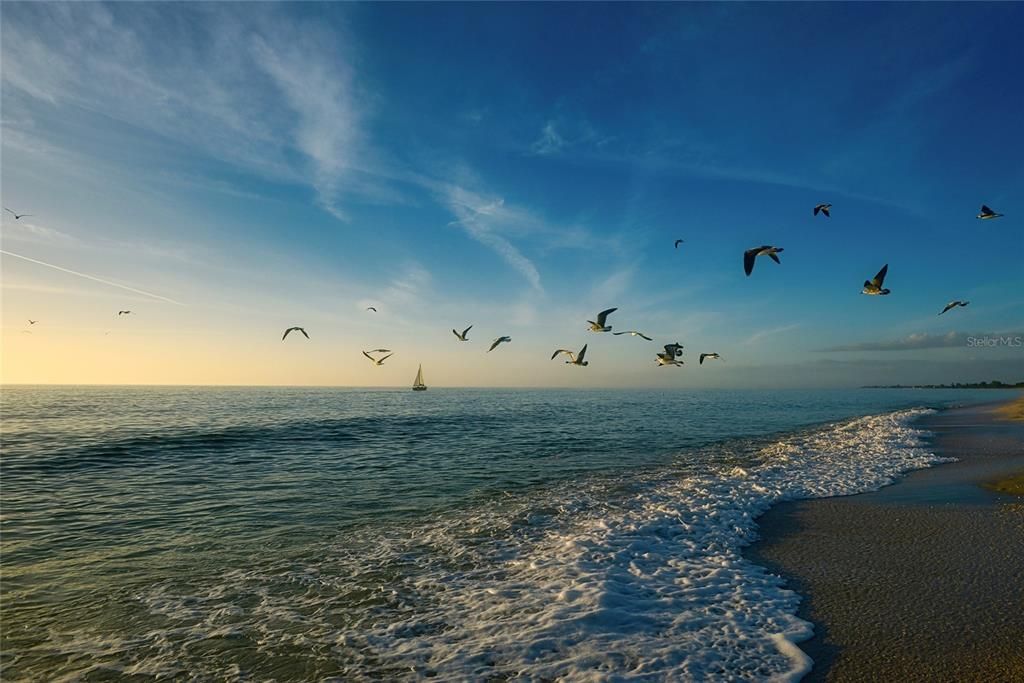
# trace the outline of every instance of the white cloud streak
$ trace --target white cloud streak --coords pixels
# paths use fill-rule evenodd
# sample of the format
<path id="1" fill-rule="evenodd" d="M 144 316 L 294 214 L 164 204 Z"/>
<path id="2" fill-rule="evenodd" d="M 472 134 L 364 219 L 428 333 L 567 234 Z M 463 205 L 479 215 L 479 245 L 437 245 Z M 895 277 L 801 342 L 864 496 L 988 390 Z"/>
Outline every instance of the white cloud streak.
<path id="1" fill-rule="evenodd" d="M 560 151 L 566 145 L 566 141 L 563 136 L 559 134 L 553 121 L 548 121 L 543 128 L 539 139 L 532 144 L 531 149 L 535 154 L 544 156 L 554 154 Z"/>
<path id="2" fill-rule="evenodd" d="M 769 337 L 784 333 L 798 328 L 803 325 L 796 323 L 788 325 L 762 330 L 755 333 L 742 342 L 742 344 L 747 346 L 752 345 Z"/>
<path id="3" fill-rule="evenodd" d="M 5 250 L 0 249 L 0 253 L 9 256 L 79 277 L 106 285 L 149 297 L 153 299 L 169 303 L 180 306 L 185 306 L 185 304 L 170 298 L 133 287 L 94 276 L 35 259 Z"/>
<path id="4" fill-rule="evenodd" d="M 500 232 L 521 228 L 523 223 L 532 223 L 533 219 L 525 212 L 506 206 L 503 199 L 486 199 L 475 193 L 458 186 L 449 186 L 444 190 L 443 201 L 458 219 L 452 223 L 461 227 L 469 236 L 495 251 L 512 267 L 520 273 L 535 290 L 543 291 L 540 274 L 534 264 Z"/>
<path id="5" fill-rule="evenodd" d="M 111 135 L 124 135 L 133 130 L 149 131 L 188 150 L 277 181 L 307 183 L 316 191 L 320 207 L 339 217 L 346 215 L 340 206 L 342 197 L 371 191 L 385 180 L 371 177 L 372 155 L 363 143 L 355 78 L 343 29 L 295 18 L 267 6 L 188 6 L 187 12 L 154 6 L 141 10 L 92 4 L 44 4 L 4 9 L 2 78 L 7 105 L 26 105 L 37 99 L 59 109 L 74 107 L 129 125 L 110 127 Z M 349 182 L 357 155 L 362 163 L 359 183 Z M 4 131 L 28 134 L 20 125 L 5 118 Z"/>

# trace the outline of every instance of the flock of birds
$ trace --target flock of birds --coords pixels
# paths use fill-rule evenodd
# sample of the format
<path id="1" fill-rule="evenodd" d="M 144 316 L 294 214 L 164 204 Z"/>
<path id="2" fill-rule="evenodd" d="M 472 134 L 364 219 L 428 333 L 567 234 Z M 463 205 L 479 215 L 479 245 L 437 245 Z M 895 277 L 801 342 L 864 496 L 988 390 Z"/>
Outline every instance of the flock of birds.
<path id="1" fill-rule="evenodd" d="M 589 332 L 598 333 L 612 332 L 614 336 L 628 335 L 652 342 L 652 337 L 636 330 L 613 332 L 607 318 L 619 309 L 612 307 L 599 312 L 593 320 L 587 320 Z M 745 251 L 743 257 L 744 271 L 748 277 L 752 274 L 758 256 L 766 256 L 776 263 L 782 264 L 778 254 L 784 251 L 782 247 L 763 245 Z M 663 346 L 664 350 L 655 354 L 655 362 L 658 367 L 681 367 L 684 363 L 682 358 L 684 346 L 676 341 Z M 879 296 L 889 295 L 891 290 L 883 286 L 889 265 L 885 263 L 874 277 L 864 282 L 862 291 L 864 295 Z M 578 352 L 563 348 L 557 349 L 551 354 L 551 361 L 563 354 L 569 359 L 564 363 L 584 368 L 590 364 L 585 358 L 589 344 L 585 344 Z M 373 365 L 380 366 L 394 354 L 388 349 L 375 349 L 361 352 Z M 1004 216 L 983 204 L 976 218 L 984 221 Z M 468 334 L 474 325 L 470 325 L 463 330 L 451 329 L 458 342 L 470 342 Z M 831 203 L 819 203 L 813 209 L 814 216 L 821 214 L 830 219 Z M 307 340 L 311 338 L 302 326 L 295 326 L 285 329 L 281 339 L 285 341 L 292 332 L 301 333 Z M 969 301 L 954 300 L 948 303 L 938 315 L 942 315 L 955 308 L 968 306 Z M 512 342 L 511 336 L 503 335 L 493 340 L 486 352 L 494 351 L 500 344 Z M 703 366 L 704 360 L 723 360 L 718 352 L 699 353 L 699 364 Z M 10 208 L 4 207 L 17 220 L 33 214 L 18 214 Z M 132 310 L 118 310 L 117 316 L 133 315 Z M 685 241 L 677 238 L 673 243 L 676 250 Z M 365 310 L 377 313 L 377 307 L 369 306 Z M 29 326 L 37 324 L 38 320 L 28 319 Z M 379 357 L 374 354 L 388 354 Z M 23 333 L 32 333 L 23 329 Z"/>

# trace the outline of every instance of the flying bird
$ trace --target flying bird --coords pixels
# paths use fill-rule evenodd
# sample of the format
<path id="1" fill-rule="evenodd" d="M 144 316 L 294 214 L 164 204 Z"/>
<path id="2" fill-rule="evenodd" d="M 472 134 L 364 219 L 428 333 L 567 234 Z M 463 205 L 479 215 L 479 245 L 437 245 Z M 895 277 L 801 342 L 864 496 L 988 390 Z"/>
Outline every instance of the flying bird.
<path id="1" fill-rule="evenodd" d="M 711 359 L 721 359 L 720 355 L 716 352 L 711 353 L 700 353 L 699 363 L 701 366 L 706 358 Z"/>
<path id="2" fill-rule="evenodd" d="M 32 214 L 17 214 L 12 210 L 6 207 L 4 207 L 4 209 L 14 215 L 15 220 L 20 220 L 20 218 L 28 216 L 32 216 Z"/>
<path id="3" fill-rule="evenodd" d="M 393 354 L 389 353 L 388 355 L 381 358 L 377 359 L 370 355 L 371 352 L 363 351 L 363 355 L 367 358 L 373 363 L 377 366 L 381 366 L 387 358 L 390 358 Z M 373 352 L 386 351 L 384 350 L 376 350 Z"/>
<path id="4" fill-rule="evenodd" d="M 994 211 L 986 205 L 982 205 L 979 213 L 975 218 L 982 219 L 994 219 L 1005 215 Z"/>
<path id="5" fill-rule="evenodd" d="M 294 326 L 286 329 L 282 337 L 282 341 L 293 331 L 298 331 L 302 333 L 308 340 L 309 336 L 306 331 L 302 327 Z"/>
<path id="6" fill-rule="evenodd" d="M 571 350 L 563 349 L 556 350 L 551 357 L 552 360 L 560 354 L 565 354 L 571 359 L 564 362 L 567 364 L 571 364 L 582 367 L 588 366 L 589 362 L 584 360 L 588 345 L 585 344 L 583 348 L 575 355 Z"/>
<path id="7" fill-rule="evenodd" d="M 864 282 L 862 293 L 869 295 L 886 295 L 890 294 L 890 290 L 882 287 L 885 278 L 887 273 L 888 264 L 885 264 L 872 280 Z"/>
<path id="8" fill-rule="evenodd" d="M 391 351 L 387 349 L 376 349 L 369 352 L 370 353 L 391 353 Z"/>
<path id="9" fill-rule="evenodd" d="M 588 320 L 590 331 L 597 332 L 607 332 L 611 330 L 611 326 L 606 325 L 606 320 L 609 314 L 615 312 L 618 308 L 611 308 L 600 312 L 597 316 L 596 322 Z"/>
<path id="10" fill-rule="evenodd" d="M 684 241 L 683 239 L 676 239 L 674 243 L 675 250 L 676 249 L 678 249 L 679 245 L 685 242 Z"/>
<path id="11" fill-rule="evenodd" d="M 827 203 L 817 204 L 814 208 L 813 213 L 816 217 L 820 211 L 822 213 L 827 217 L 830 217 L 830 209 L 833 204 Z"/>
<path id="12" fill-rule="evenodd" d="M 126 315 L 134 313 L 130 310 L 119 310 L 118 312 L 118 316 Z"/>
<path id="13" fill-rule="evenodd" d="M 678 366 L 682 366 L 684 362 L 676 359 L 682 354 L 683 345 L 678 343 L 664 345 L 664 352 L 656 354 L 656 361 L 659 366 L 665 366 L 669 365 Z"/>
<path id="14" fill-rule="evenodd" d="M 630 330 L 631 331 L 614 332 L 613 334 L 614 336 L 628 334 L 632 336 L 638 336 L 648 341 L 653 341 L 653 339 L 638 331 Z"/>
<path id="15" fill-rule="evenodd" d="M 744 267 L 746 275 L 750 277 L 755 264 L 755 260 L 757 256 L 766 255 L 777 263 L 782 263 L 777 255 L 785 249 L 767 245 L 762 246 L 750 249 L 744 252 Z"/>
<path id="16" fill-rule="evenodd" d="M 962 301 L 956 300 L 948 303 L 944 308 L 938 315 L 942 315 L 948 311 L 959 306 L 961 307 L 965 307 L 971 302 L 967 301 Z"/>
<path id="17" fill-rule="evenodd" d="M 503 342 L 511 342 L 512 340 L 510 336 L 501 336 L 496 338 L 493 342 L 488 350 L 488 352 L 492 351 Z"/>
<path id="18" fill-rule="evenodd" d="M 37 323 L 39 321 L 29 319 L 28 321 L 30 325 L 33 325 Z"/>
<path id="19" fill-rule="evenodd" d="M 371 306 L 370 306 L 365 309 L 365 310 L 370 311 L 377 312 L 377 310 L 375 307 Z"/>
<path id="20" fill-rule="evenodd" d="M 465 329 L 461 334 L 455 329 L 452 330 L 453 334 L 457 337 L 459 341 L 463 341 L 464 342 L 469 341 L 467 335 L 468 331 L 474 326 L 471 325 Z"/>

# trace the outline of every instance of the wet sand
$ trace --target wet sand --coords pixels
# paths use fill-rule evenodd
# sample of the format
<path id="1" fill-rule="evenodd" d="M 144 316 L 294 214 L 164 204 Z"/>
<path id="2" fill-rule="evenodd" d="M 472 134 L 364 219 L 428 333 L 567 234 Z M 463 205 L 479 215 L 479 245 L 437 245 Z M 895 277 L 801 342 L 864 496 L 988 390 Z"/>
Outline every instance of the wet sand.
<path id="1" fill-rule="evenodd" d="M 930 446 L 940 455 L 959 458 L 957 462 L 915 472 L 882 491 L 846 497 L 778 504 L 759 520 L 762 539 L 748 550 L 751 558 L 787 578 L 787 585 L 805 597 L 799 615 L 815 624 L 815 637 L 799 645 L 816 663 L 804 681 L 1024 681 L 1024 498 L 983 486 L 1024 473 L 1024 422 L 1005 419 L 992 405 L 946 411 L 924 418 L 919 425 L 935 433 Z"/>

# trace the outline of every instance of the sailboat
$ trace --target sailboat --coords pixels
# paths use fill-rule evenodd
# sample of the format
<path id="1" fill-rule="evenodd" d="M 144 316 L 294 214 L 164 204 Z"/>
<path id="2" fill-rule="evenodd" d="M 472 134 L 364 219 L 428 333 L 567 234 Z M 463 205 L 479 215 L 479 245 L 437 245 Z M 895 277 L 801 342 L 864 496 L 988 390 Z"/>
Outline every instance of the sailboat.
<path id="1" fill-rule="evenodd" d="M 424 382 L 423 378 L 422 365 L 420 365 L 412 388 L 413 391 L 424 391 L 428 389 Z"/>

